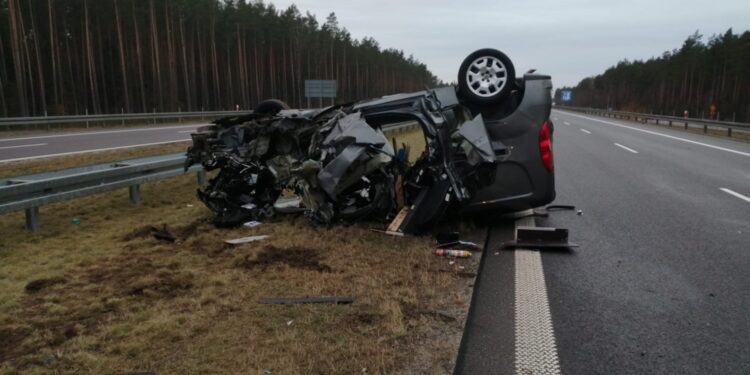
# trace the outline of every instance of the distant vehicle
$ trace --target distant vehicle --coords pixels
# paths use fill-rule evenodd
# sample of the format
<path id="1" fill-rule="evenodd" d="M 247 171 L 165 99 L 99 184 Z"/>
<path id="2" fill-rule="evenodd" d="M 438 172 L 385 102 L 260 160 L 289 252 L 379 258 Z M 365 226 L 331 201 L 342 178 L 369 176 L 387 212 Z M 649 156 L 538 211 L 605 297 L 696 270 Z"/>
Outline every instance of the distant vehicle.
<path id="1" fill-rule="evenodd" d="M 300 212 L 319 223 L 365 220 L 390 221 L 402 212 L 394 230 L 405 233 L 417 233 L 430 230 L 450 208 L 465 212 L 494 211 L 507 212 L 542 206 L 555 199 L 552 139 L 554 130 L 550 120 L 552 83 L 549 76 L 531 73 L 516 79 L 513 64 L 506 55 L 496 49 L 481 49 L 469 55 L 459 67 L 458 85 L 389 96 L 314 110 L 293 110 L 277 99 L 260 103 L 252 113 L 220 119 L 192 134 L 193 144 L 188 150 L 187 166 L 200 162 L 207 170 L 220 169 L 219 174 L 197 195 L 216 215 L 214 222 L 217 226 L 235 226 L 249 220 L 262 219 L 280 212 Z M 381 130 L 405 122 L 417 122 L 423 131 L 427 147 L 412 165 L 408 160 L 409 149 L 390 143 Z M 293 206 L 277 204 L 280 199 L 287 199 L 294 194 L 299 202 Z"/>

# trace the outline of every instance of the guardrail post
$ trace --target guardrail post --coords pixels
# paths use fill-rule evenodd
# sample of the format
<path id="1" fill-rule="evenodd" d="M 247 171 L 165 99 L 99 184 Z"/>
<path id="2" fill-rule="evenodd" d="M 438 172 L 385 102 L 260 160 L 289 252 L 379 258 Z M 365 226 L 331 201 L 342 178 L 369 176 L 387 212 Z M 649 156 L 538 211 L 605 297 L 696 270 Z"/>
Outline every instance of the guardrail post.
<path id="1" fill-rule="evenodd" d="M 656 125 L 659 125 L 659 119 L 657 119 L 659 118 L 655 119 L 656 123 Z"/>
<path id="2" fill-rule="evenodd" d="M 182 124 L 181 109 L 181 107 L 178 107 L 178 113 L 180 113 L 180 115 L 178 115 L 178 120 L 180 124 Z"/>
<path id="3" fill-rule="evenodd" d="M 121 114 L 123 117 L 121 121 L 121 126 L 123 126 L 123 128 L 125 124 L 124 113 L 124 108 L 121 107 Z"/>
<path id="4" fill-rule="evenodd" d="M 140 204 L 141 200 L 140 193 L 139 185 L 135 184 L 137 185 L 133 185 L 129 186 L 129 198 L 132 204 Z"/>
<path id="5" fill-rule="evenodd" d="M 708 125 L 704 124 L 703 129 L 704 134 L 706 134 L 707 133 Z"/>
<path id="6" fill-rule="evenodd" d="M 89 113 L 88 112 L 88 108 L 86 108 L 85 111 L 85 115 L 87 116 L 86 119 L 86 128 L 89 128 L 89 122 L 88 117 Z"/>
<path id="7" fill-rule="evenodd" d="M 669 120 L 668 122 L 668 126 L 671 127 L 672 127 L 672 120 Z"/>
<path id="8" fill-rule="evenodd" d="M 200 188 L 205 186 L 207 181 L 206 182 L 207 177 L 206 176 L 206 171 L 203 169 L 199 169 L 196 174 L 197 178 L 197 182 Z"/>
<path id="9" fill-rule="evenodd" d="M 153 113 L 153 124 L 156 125 L 156 113 L 155 108 L 152 109 Z"/>
<path id="10" fill-rule="evenodd" d="M 684 129 L 687 130 L 688 128 L 688 122 L 685 122 L 684 125 Z"/>
<path id="11" fill-rule="evenodd" d="M 730 127 L 727 128 L 727 133 L 728 137 L 732 137 L 732 128 Z"/>
<path id="12" fill-rule="evenodd" d="M 40 228 L 39 217 L 39 211 L 38 207 L 31 207 L 25 209 L 25 221 L 27 229 L 33 232 L 37 232 Z"/>

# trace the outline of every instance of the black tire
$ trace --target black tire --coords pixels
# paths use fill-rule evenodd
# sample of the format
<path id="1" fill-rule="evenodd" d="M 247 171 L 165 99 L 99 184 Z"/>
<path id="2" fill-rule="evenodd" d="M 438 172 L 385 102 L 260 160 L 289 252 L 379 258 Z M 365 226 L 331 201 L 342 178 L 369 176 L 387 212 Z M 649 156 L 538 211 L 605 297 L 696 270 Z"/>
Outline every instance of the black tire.
<path id="1" fill-rule="evenodd" d="M 511 60 L 499 50 L 487 48 L 478 50 L 470 54 L 463 60 L 458 73 L 458 91 L 460 96 L 473 104 L 482 105 L 496 104 L 506 99 L 515 86 L 515 70 Z"/>
<path id="2" fill-rule="evenodd" d="M 254 109 L 254 113 L 261 114 L 272 115 L 276 115 L 282 110 L 291 108 L 284 102 L 280 100 L 276 99 L 268 99 L 259 103 Z"/>

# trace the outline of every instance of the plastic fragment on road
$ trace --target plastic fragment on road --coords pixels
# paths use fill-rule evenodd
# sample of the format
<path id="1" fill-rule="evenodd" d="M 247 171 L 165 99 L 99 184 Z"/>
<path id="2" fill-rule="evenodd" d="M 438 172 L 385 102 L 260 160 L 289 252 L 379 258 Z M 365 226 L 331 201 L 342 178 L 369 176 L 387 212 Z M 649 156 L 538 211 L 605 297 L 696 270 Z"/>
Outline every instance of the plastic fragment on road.
<path id="1" fill-rule="evenodd" d="M 245 223 L 244 222 L 243 226 L 253 228 L 251 227 L 255 227 L 261 225 L 262 223 L 258 221 L 250 221 Z"/>
<path id="2" fill-rule="evenodd" d="M 272 298 L 265 298 L 258 300 L 258 304 L 319 304 L 323 303 L 344 304 L 349 304 L 353 303 L 353 297 L 274 297 Z"/>
<path id="3" fill-rule="evenodd" d="M 251 236 L 234 239 L 224 241 L 226 243 L 234 245 L 247 243 L 264 240 L 265 239 L 269 237 L 268 235 L 257 235 L 255 236 Z"/>
<path id="4" fill-rule="evenodd" d="M 435 255 L 440 256 L 448 257 L 463 258 L 468 258 L 472 256 L 471 252 L 465 250 L 461 250 L 449 249 L 437 248 L 439 249 L 435 249 Z"/>

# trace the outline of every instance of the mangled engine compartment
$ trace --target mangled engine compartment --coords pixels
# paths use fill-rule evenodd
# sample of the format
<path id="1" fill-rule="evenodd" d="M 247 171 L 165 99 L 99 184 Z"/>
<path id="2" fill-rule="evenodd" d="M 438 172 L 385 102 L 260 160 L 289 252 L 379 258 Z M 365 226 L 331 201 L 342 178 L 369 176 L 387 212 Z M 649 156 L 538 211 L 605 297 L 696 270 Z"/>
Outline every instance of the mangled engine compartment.
<path id="1" fill-rule="evenodd" d="M 186 168 L 199 162 L 207 171 L 219 169 L 205 188 L 198 190 L 198 197 L 215 215 L 214 224 L 221 227 L 236 226 L 250 220 L 265 220 L 281 213 L 301 213 L 315 223 L 327 225 L 338 222 L 371 221 L 385 223 L 400 215 L 400 220 L 391 230 L 403 233 L 417 233 L 430 230 L 445 214 L 470 198 L 471 191 L 491 183 L 495 155 L 480 114 L 475 117 L 456 100 L 451 88 L 387 97 L 366 102 L 331 107 L 316 111 L 286 110 L 271 114 L 252 113 L 218 120 L 192 134 L 193 144 L 188 150 Z M 418 124 L 425 136 L 426 148 L 412 165 L 408 160 L 409 147 L 398 147 L 382 131 L 409 123 Z"/>

